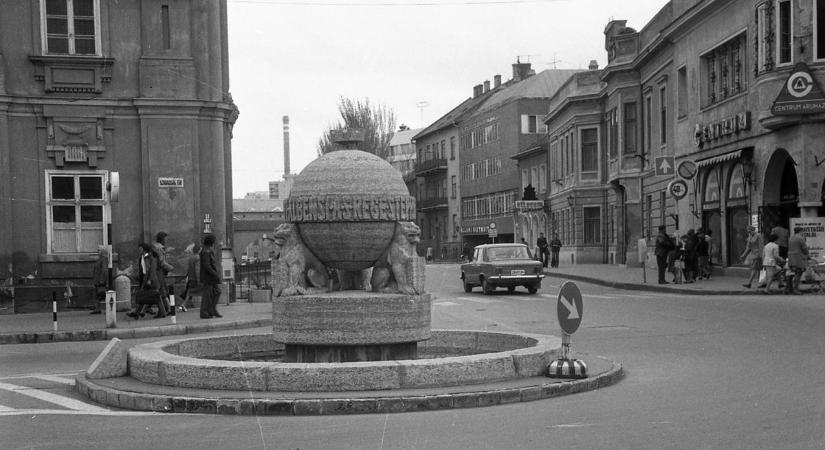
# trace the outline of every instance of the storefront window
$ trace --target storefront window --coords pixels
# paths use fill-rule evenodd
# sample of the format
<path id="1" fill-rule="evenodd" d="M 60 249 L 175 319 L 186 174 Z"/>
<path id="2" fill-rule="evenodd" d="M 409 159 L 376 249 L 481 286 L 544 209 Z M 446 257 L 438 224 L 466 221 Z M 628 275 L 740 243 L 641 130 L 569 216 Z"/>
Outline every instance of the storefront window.
<path id="1" fill-rule="evenodd" d="M 732 170 L 730 175 L 730 179 L 728 191 L 728 199 L 741 199 L 746 197 L 746 192 L 743 174 L 742 165 L 737 163 Z"/>
<path id="2" fill-rule="evenodd" d="M 715 203 L 719 202 L 719 179 L 718 174 L 716 170 L 711 170 L 708 174 L 705 181 L 703 200 L 704 200 L 704 203 Z"/>

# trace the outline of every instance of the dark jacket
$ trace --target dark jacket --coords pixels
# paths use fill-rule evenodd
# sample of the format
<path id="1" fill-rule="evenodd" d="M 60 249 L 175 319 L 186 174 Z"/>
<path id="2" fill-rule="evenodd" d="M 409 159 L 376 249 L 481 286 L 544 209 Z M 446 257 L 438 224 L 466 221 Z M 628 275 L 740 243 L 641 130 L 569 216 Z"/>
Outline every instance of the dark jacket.
<path id="1" fill-rule="evenodd" d="M 200 253 L 200 281 L 202 285 L 219 285 L 221 282 L 213 249 L 205 246 Z"/>
<path id="2" fill-rule="evenodd" d="M 555 252 L 559 251 L 562 245 L 561 241 L 557 238 L 553 238 L 550 242 L 550 246 L 551 250 Z"/>
<path id="3" fill-rule="evenodd" d="M 660 233 L 656 238 L 654 252 L 655 256 L 666 257 L 668 254 L 675 246 L 672 240 L 668 235 L 664 233 Z"/>
<path id="4" fill-rule="evenodd" d="M 158 260 L 156 255 L 152 252 L 141 255 L 138 259 L 137 265 L 138 269 L 138 283 L 142 289 L 160 289 L 161 287 L 160 277 L 158 275 Z M 146 271 L 144 271 L 143 264 L 141 264 L 141 260 L 146 260 Z"/>
<path id="5" fill-rule="evenodd" d="M 544 250 L 547 249 L 548 245 L 547 239 L 544 237 L 539 237 L 537 240 L 537 245 L 540 249 Z"/>

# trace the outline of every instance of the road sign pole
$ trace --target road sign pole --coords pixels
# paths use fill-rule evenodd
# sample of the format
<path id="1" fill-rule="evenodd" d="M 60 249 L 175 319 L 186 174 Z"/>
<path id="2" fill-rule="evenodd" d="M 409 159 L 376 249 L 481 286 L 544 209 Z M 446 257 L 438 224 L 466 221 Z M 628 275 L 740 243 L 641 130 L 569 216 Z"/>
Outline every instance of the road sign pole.
<path id="1" fill-rule="evenodd" d="M 569 360 L 571 339 L 571 335 L 565 332 L 562 332 L 562 357 Z"/>

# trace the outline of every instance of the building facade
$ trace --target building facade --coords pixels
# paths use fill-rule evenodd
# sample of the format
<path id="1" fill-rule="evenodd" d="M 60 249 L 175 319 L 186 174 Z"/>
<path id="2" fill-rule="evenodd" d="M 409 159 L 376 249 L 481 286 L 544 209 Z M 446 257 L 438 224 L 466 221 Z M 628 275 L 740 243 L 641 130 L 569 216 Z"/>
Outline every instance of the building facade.
<path id="1" fill-rule="evenodd" d="M 559 231 L 572 261 L 636 264 L 640 239 L 652 246 L 658 225 L 665 225 L 670 234 L 682 235 L 689 229 L 703 228 L 712 232 L 713 261 L 720 266 L 740 265 L 748 225 L 756 225 L 766 237 L 777 224 L 789 228 L 791 218 L 825 217 L 822 200 L 825 181 L 824 155 L 818 150 L 825 128 L 825 99 L 820 90 L 825 77 L 825 2 L 817 0 L 742 0 L 714 1 L 694 0 L 668 3 L 639 32 L 614 19 L 604 29 L 608 63 L 600 72 L 598 95 L 584 90 L 572 96 L 562 93 L 553 103 L 545 119 L 549 134 L 549 211 L 552 228 Z M 688 189 L 684 196 L 669 187 L 677 180 L 683 180 Z M 600 162 L 590 165 L 594 148 Z"/>
<path id="2" fill-rule="evenodd" d="M 0 267 L 11 269 L 7 277 L 19 282 L 28 273 L 29 285 L 73 283 L 79 287 L 88 282 L 98 246 L 113 245 L 116 266 L 126 267 L 136 256 L 138 242 L 151 242 L 158 231 L 167 231 L 173 260 L 183 256 L 185 245 L 199 240 L 207 224 L 223 247 L 232 246 L 231 132 L 238 113 L 229 93 L 226 2 L 143 0 L 123 3 L 106 0 L 36 0 L 4 3 L 0 23 Z M 23 286 L 14 294 L 22 312 L 27 290 Z"/>

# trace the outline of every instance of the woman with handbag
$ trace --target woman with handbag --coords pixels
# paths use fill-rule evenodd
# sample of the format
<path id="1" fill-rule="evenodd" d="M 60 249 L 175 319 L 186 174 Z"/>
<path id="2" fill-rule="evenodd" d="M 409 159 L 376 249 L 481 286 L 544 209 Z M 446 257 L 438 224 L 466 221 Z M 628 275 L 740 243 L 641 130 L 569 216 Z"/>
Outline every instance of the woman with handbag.
<path id="1" fill-rule="evenodd" d="M 136 305 L 135 310 L 126 315 L 136 319 L 145 315 L 144 311 L 147 306 L 153 305 L 157 305 L 158 309 L 158 313 L 153 317 L 158 318 L 162 318 L 166 316 L 166 310 L 160 294 L 161 282 L 158 275 L 158 256 L 149 245 L 145 243 L 139 244 L 138 275 L 138 282 L 139 286 L 136 293 Z"/>
<path id="2" fill-rule="evenodd" d="M 756 232 L 756 228 L 752 226 L 748 226 L 748 236 L 746 242 L 746 248 L 740 257 L 747 266 L 751 269 L 747 283 L 742 285 L 747 288 L 751 288 L 752 283 L 759 280 L 759 276 L 763 263 L 763 247 L 761 235 Z"/>

